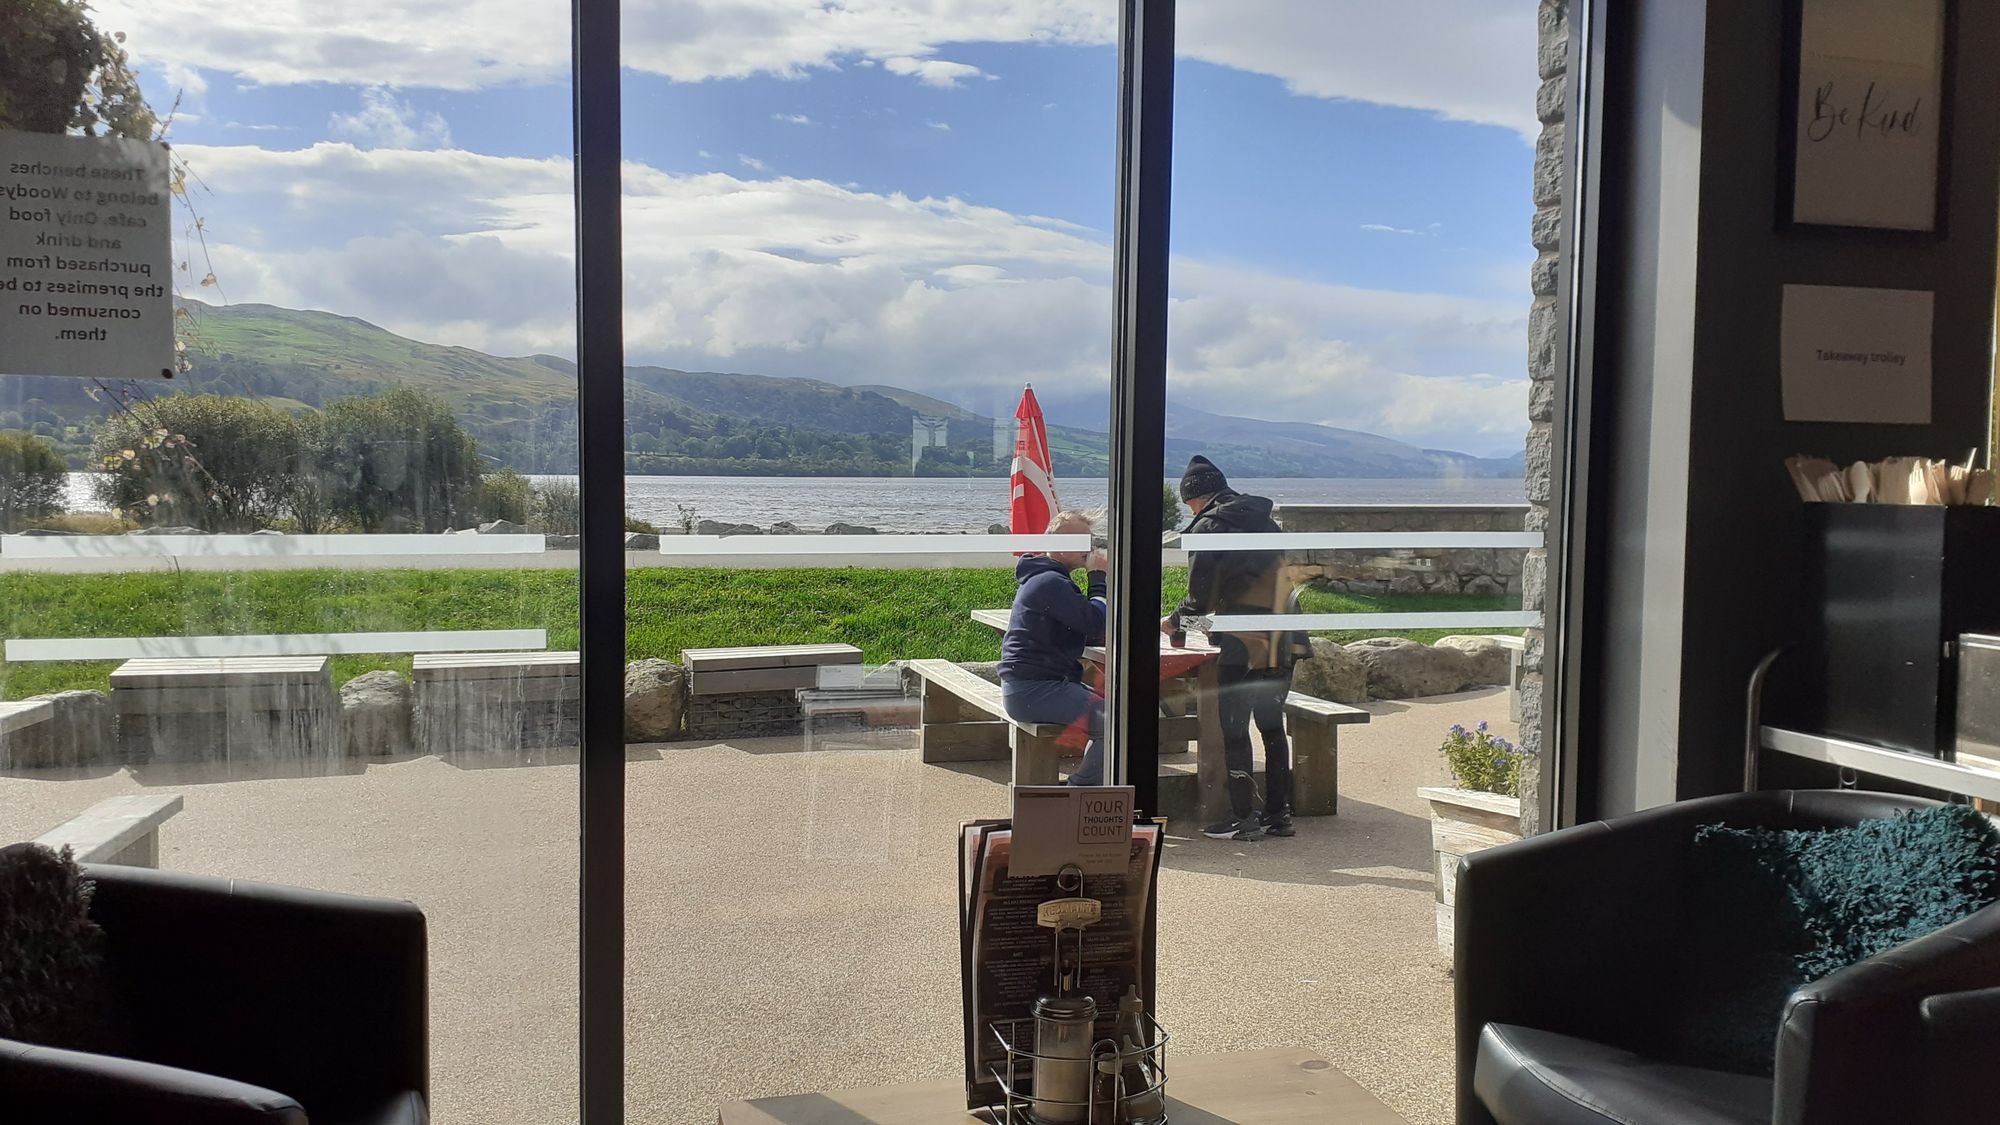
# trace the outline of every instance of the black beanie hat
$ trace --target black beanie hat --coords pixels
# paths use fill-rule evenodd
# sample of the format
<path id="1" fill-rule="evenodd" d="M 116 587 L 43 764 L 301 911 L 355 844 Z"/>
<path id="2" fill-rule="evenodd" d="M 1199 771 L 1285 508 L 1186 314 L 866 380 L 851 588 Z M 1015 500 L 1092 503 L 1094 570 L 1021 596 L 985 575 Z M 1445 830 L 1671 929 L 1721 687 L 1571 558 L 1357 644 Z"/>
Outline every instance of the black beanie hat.
<path id="1" fill-rule="evenodd" d="M 1228 486 L 1227 480 L 1221 471 L 1204 456 L 1196 455 L 1190 461 L 1180 483 L 1180 497 L 1184 501 L 1194 498 L 1208 496 L 1224 491 Z"/>

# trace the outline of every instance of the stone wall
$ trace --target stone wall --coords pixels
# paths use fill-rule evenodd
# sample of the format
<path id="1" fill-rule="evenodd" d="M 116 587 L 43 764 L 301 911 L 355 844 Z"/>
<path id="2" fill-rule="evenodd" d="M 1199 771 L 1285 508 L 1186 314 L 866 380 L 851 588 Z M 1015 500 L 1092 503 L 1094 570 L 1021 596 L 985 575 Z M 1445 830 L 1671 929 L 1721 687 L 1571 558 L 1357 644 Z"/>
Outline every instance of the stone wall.
<path id="1" fill-rule="evenodd" d="M 1538 68 L 1541 81 L 1536 110 L 1543 127 L 1536 146 L 1532 179 L 1534 210 L 1530 237 L 1538 253 L 1530 274 L 1532 296 L 1529 318 L 1530 429 L 1526 444 L 1527 529 L 1546 530 L 1554 487 L 1552 422 L 1563 357 L 1561 336 L 1566 319 L 1558 288 L 1566 190 L 1564 117 L 1568 100 L 1569 0 L 1541 0 L 1538 15 Z M 1545 743 L 1543 634 L 1540 628 L 1527 630 L 1520 698 L 1520 730 L 1525 757 L 1522 775 L 1521 830 L 1526 835 L 1554 826 L 1542 824 L 1543 782 L 1541 768 Z M 1525 552 L 1520 585 L 1523 610 L 1545 609 L 1548 555 L 1543 547 Z"/>
<path id="2" fill-rule="evenodd" d="M 1523 571 L 1522 549 L 1420 548 L 1416 549 L 1320 550 L 1289 552 L 1286 557 L 1294 583 L 1319 585 L 1356 593 L 1402 592 L 1407 593 L 1442 592 L 1480 594 L 1518 593 Z M 1283 505 L 1274 515 L 1287 532 L 1412 532 L 1438 531 L 1521 532 L 1529 510 L 1525 505 Z"/>
<path id="3" fill-rule="evenodd" d="M 794 690 L 692 696 L 688 701 L 686 717 L 689 738 L 705 740 L 724 740 L 732 738 L 795 735 L 803 732 L 803 715 Z"/>

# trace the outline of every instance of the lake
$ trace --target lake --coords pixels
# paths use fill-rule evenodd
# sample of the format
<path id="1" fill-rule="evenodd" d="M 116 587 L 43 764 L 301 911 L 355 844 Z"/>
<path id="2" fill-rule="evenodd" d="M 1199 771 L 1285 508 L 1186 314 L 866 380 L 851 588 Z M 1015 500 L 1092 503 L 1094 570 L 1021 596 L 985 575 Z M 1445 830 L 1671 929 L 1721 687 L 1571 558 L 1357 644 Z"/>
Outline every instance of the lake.
<path id="1" fill-rule="evenodd" d="M 1009 491 L 1006 479 L 729 477 L 628 476 L 627 509 L 635 516 L 666 527 L 679 523 L 678 504 L 694 508 L 696 518 L 767 526 L 785 520 L 814 533 L 835 522 L 870 526 L 887 532 L 985 531 L 989 524 L 1007 522 Z M 1484 504 L 1524 502 L 1523 481 L 1516 479 L 1245 479 L 1231 483 L 1241 491 L 1267 496 L 1280 504 Z M 1100 478 L 1069 478 L 1056 481 L 1059 497 L 1067 507 L 1104 506 L 1109 482 Z M 89 484 L 97 474 L 72 473 L 68 484 L 71 510 L 98 508 Z"/>

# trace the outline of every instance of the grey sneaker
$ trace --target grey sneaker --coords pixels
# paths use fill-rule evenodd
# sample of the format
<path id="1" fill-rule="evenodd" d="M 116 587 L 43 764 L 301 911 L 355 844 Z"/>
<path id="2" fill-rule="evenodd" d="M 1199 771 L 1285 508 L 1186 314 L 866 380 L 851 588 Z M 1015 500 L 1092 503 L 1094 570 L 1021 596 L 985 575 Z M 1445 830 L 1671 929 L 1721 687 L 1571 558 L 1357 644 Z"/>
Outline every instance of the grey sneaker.
<path id="1" fill-rule="evenodd" d="M 1240 819 L 1230 819 L 1218 822 L 1203 829 L 1202 834 L 1208 838 L 1226 840 L 1251 840 L 1263 838 L 1264 832 L 1256 814 L 1252 813 Z"/>

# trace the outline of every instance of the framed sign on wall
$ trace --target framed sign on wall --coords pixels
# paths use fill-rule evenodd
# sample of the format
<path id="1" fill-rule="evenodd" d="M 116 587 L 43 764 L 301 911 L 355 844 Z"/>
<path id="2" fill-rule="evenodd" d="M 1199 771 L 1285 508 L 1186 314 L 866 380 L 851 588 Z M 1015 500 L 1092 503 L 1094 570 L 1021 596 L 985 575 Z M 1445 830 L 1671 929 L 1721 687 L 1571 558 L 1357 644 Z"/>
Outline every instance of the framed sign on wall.
<path id="1" fill-rule="evenodd" d="M 1953 0 L 1787 0 L 1785 88 L 1793 102 L 1781 144 L 1780 225 L 1810 225 L 1943 234 L 1946 204 L 1944 168 L 1948 165 Z"/>

